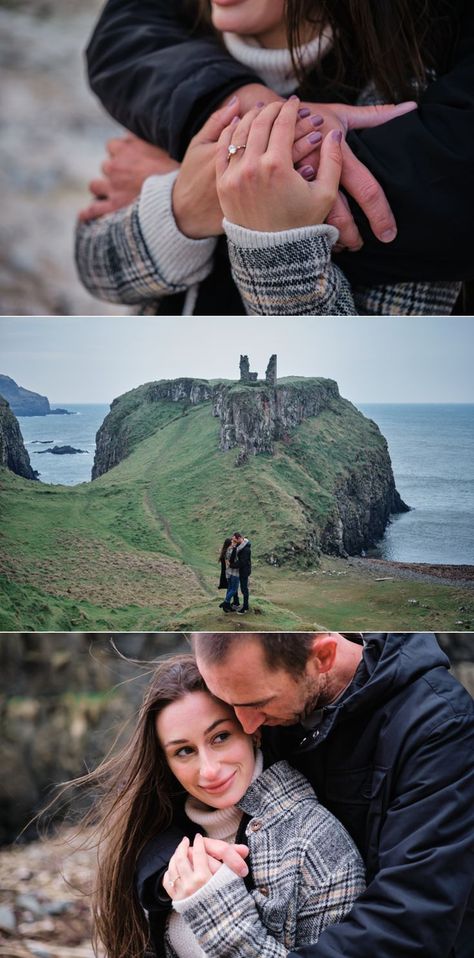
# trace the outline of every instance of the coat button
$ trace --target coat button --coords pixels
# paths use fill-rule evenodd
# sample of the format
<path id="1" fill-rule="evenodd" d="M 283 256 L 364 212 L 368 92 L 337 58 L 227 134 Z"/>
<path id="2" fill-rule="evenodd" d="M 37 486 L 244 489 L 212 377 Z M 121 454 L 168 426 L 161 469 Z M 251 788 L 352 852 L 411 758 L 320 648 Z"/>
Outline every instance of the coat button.
<path id="1" fill-rule="evenodd" d="M 267 886 L 263 886 L 259 888 L 261 894 L 267 897 L 269 894 L 269 889 Z"/>
<path id="2" fill-rule="evenodd" d="M 260 830 L 262 828 L 263 822 L 260 820 L 254 819 L 249 823 L 249 827 L 252 832 L 256 832 Z"/>

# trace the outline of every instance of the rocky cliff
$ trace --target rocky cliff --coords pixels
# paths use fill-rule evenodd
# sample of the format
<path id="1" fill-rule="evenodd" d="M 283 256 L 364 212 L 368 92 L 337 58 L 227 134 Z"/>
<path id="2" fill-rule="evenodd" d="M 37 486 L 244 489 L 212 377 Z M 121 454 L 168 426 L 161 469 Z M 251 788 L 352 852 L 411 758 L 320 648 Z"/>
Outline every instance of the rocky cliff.
<path id="1" fill-rule="evenodd" d="M 5 375 L 0 375 L 0 395 L 6 399 L 15 415 L 18 416 L 44 416 L 50 413 L 50 404 L 48 399 L 44 396 L 20 386 L 12 379 Z"/>
<path id="2" fill-rule="evenodd" d="M 29 456 L 25 447 L 18 422 L 7 401 L 0 395 L 0 465 L 25 478 L 33 480 L 37 478 L 37 473 L 32 469 Z"/>
<path id="3" fill-rule="evenodd" d="M 306 419 L 317 415 L 340 398 L 337 383 L 327 379 L 295 379 L 281 382 L 273 386 L 268 384 L 245 385 L 241 384 L 219 384 L 214 388 L 213 401 L 213 414 L 221 420 L 220 447 L 223 451 L 240 446 L 239 465 L 249 455 L 264 453 L 273 454 L 275 441 L 283 439 Z"/>
<path id="4" fill-rule="evenodd" d="M 208 381 L 184 377 L 174 380 L 164 380 L 146 384 L 124 394 L 113 401 L 109 412 L 96 435 L 96 449 L 91 479 L 96 479 L 111 469 L 128 456 L 138 443 L 167 421 L 186 412 L 186 408 L 211 400 L 213 388 Z"/>
<path id="5" fill-rule="evenodd" d="M 220 429 L 215 449 L 217 463 L 220 452 L 238 449 L 235 466 L 242 466 L 257 455 L 274 456 L 279 442 L 287 455 L 302 470 L 288 483 L 300 513 L 298 540 L 287 541 L 282 534 L 277 549 L 274 544 L 262 557 L 271 564 L 280 564 L 302 557 L 313 562 L 321 552 L 343 556 L 359 554 L 381 538 L 391 515 L 407 509 L 396 491 L 387 445 L 377 426 L 340 395 L 336 381 L 327 379 L 293 377 L 273 383 L 256 381 L 234 383 L 184 379 L 146 384 L 115 400 L 98 434 L 93 479 L 102 475 L 131 453 L 138 443 L 182 415 L 192 406 L 209 402 L 209 412 L 219 419 Z M 307 435 L 299 434 L 304 424 L 315 426 Z"/>

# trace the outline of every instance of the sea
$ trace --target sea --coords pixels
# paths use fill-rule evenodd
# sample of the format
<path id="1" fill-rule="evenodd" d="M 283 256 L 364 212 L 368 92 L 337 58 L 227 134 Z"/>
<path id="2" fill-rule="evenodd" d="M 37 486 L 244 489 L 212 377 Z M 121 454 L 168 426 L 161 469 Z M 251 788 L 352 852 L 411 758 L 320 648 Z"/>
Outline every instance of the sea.
<path id="1" fill-rule="evenodd" d="M 396 561 L 454 564 L 474 564 L 474 404 L 357 404 L 361 411 L 376 422 L 388 443 L 397 488 L 402 498 L 411 508 L 410 512 L 392 518 L 383 539 L 370 554 Z M 21 429 L 33 467 L 40 472 L 40 482 L 73 485 L 90 480 L 94 456 L 96 433 L 109 409 L 105 404 L 74 404 L 63 401 L 50 404 L 68 409 L 74 416 L 19 417 Z M 39 455 L 40 451 L 56 445 L 72 445 L 87 451 L 82 454 L 57 456 L 49 454 Z"/>
<path id="2" fill-rule="evenodd" d="M 55 484 L 72 485 L 90 481 L 94 458 L 96 434 L 110 407 L 104 404 L 78 404 L 51 401 L 51 408 L 66 408 L 72 415 L 58 415 L 23 417 L 17 417 L 25 444 L 30 457 L 32 467 L 39 472 L 40 482 Z M 85 451 L 83 453 L 58 455 L 43 452 L 55 446 L 68 445 Z"/>

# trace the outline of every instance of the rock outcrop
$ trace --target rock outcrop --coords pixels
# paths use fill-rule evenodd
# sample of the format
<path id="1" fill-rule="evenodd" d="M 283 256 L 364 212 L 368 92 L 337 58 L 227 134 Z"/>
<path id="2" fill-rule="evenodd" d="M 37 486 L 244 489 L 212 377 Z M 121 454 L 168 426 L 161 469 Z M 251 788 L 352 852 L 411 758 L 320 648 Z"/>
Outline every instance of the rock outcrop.
<path id="1" fill-rule="evenodd" d="M 174 380 L 163 380 L 146 384 L 128 392 L 117 398 L 112 402 L 109 413 L 104 420 L 96 435 L 96 449 L 92 473 L 93 480 L 104 474 L 128 456 L 138 441 L 147 437 L 156 427 L 156 419 L 153 414 L 160 403 L 172 403 L 177 405 L 176 416 L 185 412 L 187 407 L 197 405 L 212 398 L 213 388 L 208 381 L 184 377 Z M 139 436 L 137 441 L 137 431 L 133 427 L 134 421 L 141 412 Z"/>
<path id="2" fill-rule="evenodd" d="M 15 416 L 44 416 L 50 414 L 50 404 L 48 398 L 18 385 L 14 380 L 5 375 L 0 375 L 0 394 L 9 404 Z"/>
<path id="3" fill-rule="evenodd" d="M 47 397 L 18 385 L 11 377 L 0 374 L 0 394 L 9 404 L 15 416 L 35 416 L 58 415 L 74 415 L 65 408 L 51 408 L 49 401 Z"/>
<path id="4" fill-rule="evenodd" d="M 0 464 L 23 478 L 34 480 L 37 478 L 37 474 L 31 466 L 29 455 L 25 447 L 18 422 L 7 401 L 0 395 Z"/>
<path id="5" fill-rule="evenodd" d="M 71 455 L 78 454 L 87 453 L 87 450 L 78 449 L 69 445 L 58 446 L 56 445 L 51 448 L 46 450 L 36 451 L 36 454 L 43 454 L 66 455 Z"/>
<path id="6" fill-rule="evenodd" d="M 262 453 L 273 453 L 275 441 L 283 439 L 307 418 L 318 415 L 323 409 L 329 408 L 332 402 L 340 398 L 337 383 L 327 379 L 300 379 L 293 381 L 283 381 L 273 386 L 269 383 L 251 387 L 241 384 L 221 384 L 214 387 L 213 414 L 220 419 L 221 426 L 220 447 L 223 451 L 239 446 L 241 451 L 240 462 L 245 457 Z"/>

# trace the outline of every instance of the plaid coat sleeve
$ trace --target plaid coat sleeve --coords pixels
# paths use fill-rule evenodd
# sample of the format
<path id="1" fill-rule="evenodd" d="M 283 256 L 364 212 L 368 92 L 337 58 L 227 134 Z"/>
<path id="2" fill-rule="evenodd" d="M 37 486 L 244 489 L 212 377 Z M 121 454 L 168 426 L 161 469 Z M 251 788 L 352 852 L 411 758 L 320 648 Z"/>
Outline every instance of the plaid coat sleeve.
<path id="1" fill-rule="evenodd" d="M 183 915 L 205 953 L 216 958 L 286 958 L 292 946 L 279 939 L 278 929 L 265 924 L 265 915 L 258 909 L 255 897 L 248 892 L 243 881 L 239 880 L 214 891 L 212 896 L 187 908 Z M 320 935 L 327 926 L 341 920 L 353 905 L 355 897 L 363 891 L 365 887 L 362 865 L 353 861 L 331 875 L 326 882 L 307 887 L 305 894 L 298 903 L 297 937 L 293 947 L 316 943 Z"/>
<path id="2" fill-rule="evenodd" d="M 206 277 L 212 268 L 215 239 L 193 241 L 179 233 L 170 210 L 171 177 L 153 177 L 146 182 L 140 197 L 130 206 L 86 223 L 79 223 L 76 230 L 75 251 L 76 265 L 81 281 L 91 294 L 107 301 L 144 307 L 166 296 L 185 291 Z M 158 199 L 154 206 L 148 206 L 148 218 L 146 222 L 151 238 L 149 243 L 143 219 L 144 201 L 156 192 Z"/>
<path id="3" fill-rule="evenodd" d="M 338 234 L 334 227 L 326 225 L 310 227 L 275 233 L 264 233 L 248 230 L 224 220 L 233 277 L 249 314 L 268 315 L 352 315 L 357 314 L 350 285 L 342 271 L 332 262 L 331 251 Z"/>

